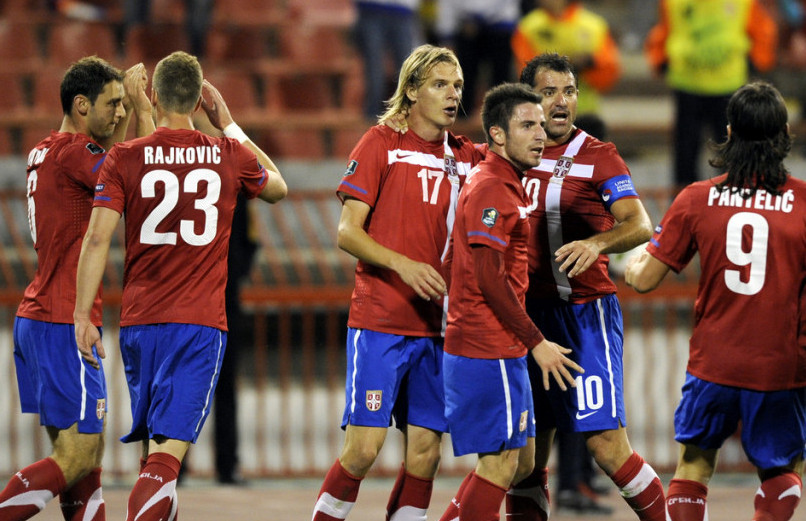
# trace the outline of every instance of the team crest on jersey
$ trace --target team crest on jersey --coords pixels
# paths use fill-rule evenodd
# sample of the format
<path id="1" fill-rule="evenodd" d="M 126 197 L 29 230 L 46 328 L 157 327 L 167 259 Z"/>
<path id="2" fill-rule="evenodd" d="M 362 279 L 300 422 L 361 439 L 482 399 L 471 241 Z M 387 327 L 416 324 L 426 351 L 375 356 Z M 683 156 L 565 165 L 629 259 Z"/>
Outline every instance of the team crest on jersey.
<path id="1" fill-rule="evenodd" d="M 86 147 L 90 152 L 90 153 L 94 155 L 99 154 L 103 154 L 105 151 L 102 147 L 94 143 L 91 142 L 87 143 Z"/>
<path id="2" fill-rule="evenodd" d="M 499 212 L 494 208 L 487 208 L 483 210 L 482 217 L 482 223 L 491 229 L 495 224 L 499 216 Z"/>
<path id="3" fill-rule="evenodd" d="M 105 415 L 106 404 L 105 403 L 105 399 L 99 399 L 97 400 L 96 411 L 96 415 L 99 420 L 103 419 Z"/>
<path id="4" fill-rule="evenodd" d="M 382 402 L 382 390 L 370 390 L 366 392 L 366 407 L 371 411 L 376 411 L 380 410 Z"/>
<path id="5" fill-rule="evenodd" d="M 564 179 L 569 173 L 573 165 L 574 161 L 573 157 L 564 156 L 560 156 L 557 160 L 553 172 L 553 178 Z"/>
<path id="6" fill-rule="evenodd" d="M 444 170 L 447 174 L 450 177 L 454 176 L 458 176 L 458 172 L 457 163 L 455 157 L 450 155 L 445 154 L 444 157 Z"/>
<path id="7" fill-rule="evenodd" d="M 343 175 L 343 177 L 346 177 L 355 173 L 356 169 L 357 169 L 358 163 L 356 160 L 351 160 L 346 170 Z"/>
<path id="8" fill-rule="evenodd" d="M 519 432 L 523 432 L 525 431 L 527 427 L 528 417 L 528 410 L 524 411 L 523 411 L 520 417 L 519 426 Z"/>

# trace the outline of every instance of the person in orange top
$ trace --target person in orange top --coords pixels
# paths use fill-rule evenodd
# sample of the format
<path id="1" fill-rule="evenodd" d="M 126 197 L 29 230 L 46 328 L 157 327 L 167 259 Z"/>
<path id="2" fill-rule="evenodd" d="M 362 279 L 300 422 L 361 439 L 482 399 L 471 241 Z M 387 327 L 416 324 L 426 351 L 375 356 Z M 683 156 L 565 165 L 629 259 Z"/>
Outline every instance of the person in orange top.
<path id="1" fill-rule="evenodd" d="M 604 93 L 614 86 L 621 74 L 620 57 L 618 47 L 610 32 L 608 22 L 602 17 L 585 8 L 580 1 L 562 0 L 535 0 L 536 8 L 524 16 L 518 24 L 512 38 L 511 45 L 520 70 L 536 55 L 546 52 L 555 52 L 569 57 L 580 79 L 578 106 L 579 114 L 594 113 L 598 112 L 599 94 Z"/>
<path id="2" fill-rule="evenodd" d="M 725 141 L 727 123 L 726 110 L 731 94 L 749 81 L 754 72 L 766 72 L 776 66 L 777 24 L 759 0 L 704 0 L 696 2 L 681 0 L 661 0 L 659 23 L 650 30 L 645 43 L 645 55 L 651 68 L 659 75 L 663 75 L 674 94 L 675 106 L 674 151 L 674 183 L 681 188 L 701 178 L 698 169 L 703 128 L 708 128 L 714 141 L 718 143 Z"/>

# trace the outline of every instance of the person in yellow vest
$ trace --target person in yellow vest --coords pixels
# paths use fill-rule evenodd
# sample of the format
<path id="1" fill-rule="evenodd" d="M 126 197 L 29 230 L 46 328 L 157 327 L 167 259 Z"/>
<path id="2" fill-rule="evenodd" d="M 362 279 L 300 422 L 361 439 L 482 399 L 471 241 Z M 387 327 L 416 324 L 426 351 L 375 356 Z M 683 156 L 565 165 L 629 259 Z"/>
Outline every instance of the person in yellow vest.
<path id="1" fill-rule="evenodd" d="M 765 8 L 756 0 L 660 0 L 659 22 L 650 30 L 645 43 L 645 55 L 652 69 L 659 75 L 664 75 L 668 85 L 673 91 L 675 104 L 674 147 L 674 182 L 679 189 L 699 179 L 699 161 L 703 129 L 707 128 L 715 142 L 723 142 L 727 136 L 727 123 L 726 108 L 731 95 L 748 81 L 753 73 L 770 71 L 776 63 L 777 25 Z"/>
<path id="2" fill-rule="evenodd" d="M 621 74 L 620 54 L 617 45 L 610 32 L 608 22 L 601 16 L 585 8 L 580 1 L 560 0 L 535 0 L 536 7 L 520 20 L 512 37 L 511 44 L 520 71 L 534 56 L 547 52 L 555 52 L 569 57 L 579 77 L 578 114 L 599 113 L 599 94 L 604 93 L 614 86 Z"/>

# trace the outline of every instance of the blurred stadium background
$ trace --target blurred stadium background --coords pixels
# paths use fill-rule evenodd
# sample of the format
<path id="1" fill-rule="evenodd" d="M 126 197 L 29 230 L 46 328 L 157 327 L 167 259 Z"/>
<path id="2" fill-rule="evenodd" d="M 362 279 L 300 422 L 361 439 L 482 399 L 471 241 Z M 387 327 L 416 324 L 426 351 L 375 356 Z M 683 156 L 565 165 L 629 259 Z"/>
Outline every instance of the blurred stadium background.
<path id="1" fill-rule="evenodd" d="M 238 384 L 242 473 L 246 478 L 322 477 L 338 454 L 343 437 L 339 426 L 343 404 L 345 322 L 353 278 L 353 259 L 336 248 L 334 240 L 340 205 L 333 193 L 350 150 L 369 125 L 361 116 L 362 66 L 348 36 L 354 14 L 351 0 L 217 0 L 203 66 L 207 77 L 219 87 L 242 128 L 277 161 L 290 186 L 290 197 L 276 206 L 253 207 L 260 249 L 241 296 L 247 316 L 248 346 L 241 352 Z M 187 49 L 182 1 L 152 0 L 152 22 L 121 42 L 113 22 L 120 18 L 114 2 L 107 2 L 106 21 L 78 20 L 52 11 L 44 0 L 0 0 L 0 197 L 0 353 L 0 476 L 48 454 L 49 444 L 35 417 L 20 415 L 13 362 L 11 328 L 19 299 L 36 266 L 27 225 L 25 194 L 25 153 L 62 120 L 57 90 L 62 72 L 73 60 L 95 53 L 124 68 L 143 60 L 151 72 L 157 60 L 175 49 Z M 625 313 L 626 390 L 630 438 L 637 450 L 660 471 L 672 471 L 677 458 L 671 421 L 684 374 L 696 276 L 696 265 L 647 297 L 622 286 L 619 294 Z M 627 161 L 654 223 L 658 222 L 671 200 L 669 142 L 672 114 L 671 99 L 662 81 L 651 76 L 637 47 L 622 49 L 624 72 L 619 84 L 603 99 L 603 115 L 609 134 Z M 115 442 L 129 424 L 128 396 L 116 344 L 123 254 L 120 234 L 108 266 L 105 286 L 107 373 L 109 384 L 109 435 L 104 468 L 110 478 L 129 476 L 137 469 L 139 448 Z M 213 476 L 212 430 L 210 421 L 189 456 L 190 478 Z M 588 4 L 609 19 L 617 37 L 629 27 L 629 1 L 602 0 Z M 391 437 L 372 473 L 378 476 L 394 475 L 402 458 L 396 432 Z M 719 469 L 745 472 L 750 469 L 735 438 L 725 447 Z M 452 458 L 447 442 L 442 472 L 456 476 L 465 472 L 474 461 Z M 477 117 L 457 124 L 457 131 L 481 140 Z M 800 137 L 789 168 L 803 177 L 802 141 Z M 800 129 L 799 108 L 793 102 L 792 125 Z"/>

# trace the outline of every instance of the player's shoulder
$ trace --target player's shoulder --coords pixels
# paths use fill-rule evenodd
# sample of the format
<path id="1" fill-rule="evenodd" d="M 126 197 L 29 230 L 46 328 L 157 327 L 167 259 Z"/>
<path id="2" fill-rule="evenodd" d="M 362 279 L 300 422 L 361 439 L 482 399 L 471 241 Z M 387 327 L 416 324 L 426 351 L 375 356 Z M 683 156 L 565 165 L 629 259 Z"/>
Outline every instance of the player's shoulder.
<path id="1" fill-rule="evenodd" d="M 84 134 L 59 132 L 53 134 L 50 143 L 52 150 L 58 151 L 59 155 L 62 160 L 86 161 L 91 161 L 102 158 L 107 151 L 100 145 Z"/>

